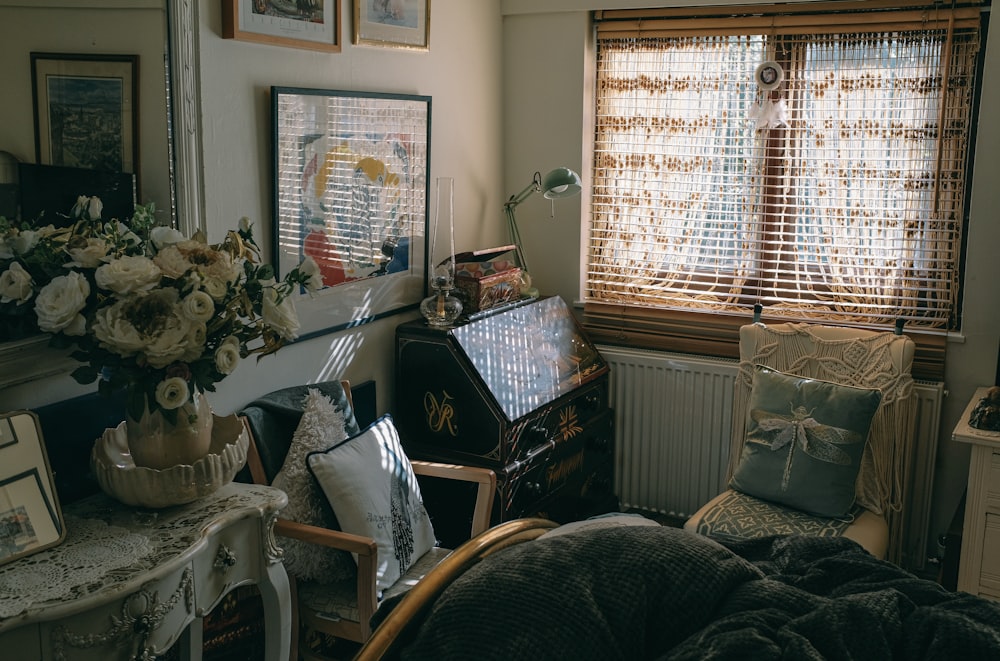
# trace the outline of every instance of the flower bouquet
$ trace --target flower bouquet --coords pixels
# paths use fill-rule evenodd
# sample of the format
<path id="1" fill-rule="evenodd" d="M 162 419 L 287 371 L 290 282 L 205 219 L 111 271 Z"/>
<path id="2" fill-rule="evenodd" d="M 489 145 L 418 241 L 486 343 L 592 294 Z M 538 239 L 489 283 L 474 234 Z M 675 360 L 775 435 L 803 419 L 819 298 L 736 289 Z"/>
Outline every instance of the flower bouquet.
<path id="1" fill-rule="evenodd" d="M 96 383 L 103 394 L 126 389 L 126 424 L 154 415 L 168 425 L 211 425 L 211 412 L 198 401 L 236 368 L 239 361 L 253 354 L 269 355 L 297 336 L 299 325 L 292 294 L 300 287 L 312 292 L 322 284 L 317 264 L 309 257 L 278 282 L 271 266 L 260 262 L 260 253 L 246 218 L 218 244 L 210 246 L 200 234 L 188 239 L 175 229 L 154 224 L 155 205 L 137 206 L 129 221 L 102 221 L 100 199 L 81 196 L 69 216 L 71 224 L 63 228 L 19 226 L 0 217 L 0 325 L 7 328 L 8 337 L 33 332 L 51 333 L 51 346 L 73 349 L 71 356 L 83 364 L 71 373 L 78 383 Z"/>

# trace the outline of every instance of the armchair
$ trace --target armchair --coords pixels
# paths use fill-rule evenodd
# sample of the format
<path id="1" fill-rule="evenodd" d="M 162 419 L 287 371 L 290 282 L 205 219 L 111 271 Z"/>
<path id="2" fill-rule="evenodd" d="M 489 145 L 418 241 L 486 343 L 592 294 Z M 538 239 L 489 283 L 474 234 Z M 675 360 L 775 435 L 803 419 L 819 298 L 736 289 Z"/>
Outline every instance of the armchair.
<path id="1" fill-rule="evenodd" d="M 289 571 L 293 588 L 292 649 L 291 658 L 315 658 L 299 640 L 300 635 L 315 632 L 362 643 L 371 635 L 370 619 L 380 604 L 376 583 L 378 563 L 378 544 L 373 538 L 279 518 L 274 527 L 276 536 L 294 539 L 353 554 L 356 559 L 356 575 L 343 580 L 326 583 L 298 579 Z M 330 400 L 343 415 L 346 436 L 350 438 L 361 431 L 355 417 L 349 382 L 344 381 L 292 387 L 273 392 L 254 401 L 240 412 L 250 435 L 247 464 L 253 481 L 260 484 L 270 484 L 279 472 L 291 447 L 293 435 L 302 416 L 303 401 L 308 389 L 317 389 Z M 410 461 L 416 476 L 450 479 L 473 483 L 476 489 L 475 503 L 472 509 L 470 537 L 488 529 L 496 480 L 493 470 L 419 461 Z M 427 571 L 449 555 L 449 549 L 433 548 L 413 563 L 397 582 L 383 592 L 382 599 L 404 592 L 417 583 Z"/>
<path id="2" fill-rule="evenodd" d="M 792 533 L 825 536 L 842 536 L 852 539 L 876 556 L 898 562 L 901 554 L 903 486 L 911 464 L 914 450 L 915 398 L 911 373 L 915 344 L 903 334 L 807 324 L 781 324 L 768 326 L 757 322 L 740 328 L 740 363 L 733 408 L 733 429 L 728 472 L 730 488 L 706 504 L 685 523 L 685 529 L 707 535 L 733 538 Z M 860 458 L 856 479 L 847 484 L 849 502 L 853 500 L 855 506 L 842 516 L 820 515 L 785 504 L 778 504 L 733 487 L 742 464 L 754 450 L 747 452 L 748 436 L 756 420 L 751 413 L 755 384 L 762 365 L 788 375 L 810 378 L 816 383 L 828 383 L 880 392 L 880 399 L 870 421 L 867 443 L 857 448 Z M 790 457 L 792 452 L 810 462 L 804 426 L 801 439 L 792 434 L 790 443 L 780 448 L 777 440 L 763 453 Z M 826 403 L 812 402 L 800 409 L 803 425 L 817 425 Z M 847 459 L 836 454 L 844 445 L 830 451 L 825 464 L 837 463 L 829 458 L 836 455 L 842 463 Z M 827 487 L 815 482 L 809 486 L 820 496 Z M 787 398 L 782 401 L 788 418 L 793 418 Z M 838 426 L 834 434 L 847 435 Z"/>

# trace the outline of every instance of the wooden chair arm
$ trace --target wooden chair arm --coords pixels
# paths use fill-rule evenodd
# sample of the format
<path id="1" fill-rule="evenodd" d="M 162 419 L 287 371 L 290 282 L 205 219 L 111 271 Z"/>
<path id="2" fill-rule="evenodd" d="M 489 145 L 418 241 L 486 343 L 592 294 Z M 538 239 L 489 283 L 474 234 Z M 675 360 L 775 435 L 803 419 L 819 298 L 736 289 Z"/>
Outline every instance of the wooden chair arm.
<path id="1" fill-rule="evenodd" d="M 276 535 L 287 537 L 331 548 L 350 552 L 362 556 L 376 556 L 377 545 L 374 539 L 367 537 L 298 522 L 287 519 L 277 518 L 273 529 Z"/>
<path id="2" fill-rule="evenodd" d="M 474 537 L 489 529 L 493 505 L 496 492 L 496 474 L 491 469 L 419 460 L 410 460 L 415 474 L 424 476 L 478 483 L 470 537 Z"/>
<path id="3" fill-rule="evenodd" d="M 390 612 L 356 655 L 353 661 L 373 661 L 397 658 L 400 648 L 418 627 L 437 597 L 458 577 L 485 558 L 504 548 L 533 540 L 559 525 L 555 522 L 539 518 L 526 518 L 509 521 L 499 525 L 463 544 L 428 573 L 402 599 Z"/>

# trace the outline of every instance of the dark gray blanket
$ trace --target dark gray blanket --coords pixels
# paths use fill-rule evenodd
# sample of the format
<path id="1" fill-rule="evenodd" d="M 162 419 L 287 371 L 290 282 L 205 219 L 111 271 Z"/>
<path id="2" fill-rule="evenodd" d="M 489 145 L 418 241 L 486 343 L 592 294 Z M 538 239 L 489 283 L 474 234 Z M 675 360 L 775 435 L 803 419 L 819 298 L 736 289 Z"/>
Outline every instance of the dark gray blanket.
<path id="1" fill-rule="evenodd" d="M 876 560 L 851 541 L 837 538 L 778 537 L 724 545 L 677 529 L 662 527 L 615 527 L 582 531 L 521 544 L 498 552 L 464 574 L 443 593 L 403 654 L 404 659 L 588 660 L 691 659 L 1000 659 L 1000 605 L 966 594 L 949 593 L 932 581 L 920 579 L 887 562 Z"/>

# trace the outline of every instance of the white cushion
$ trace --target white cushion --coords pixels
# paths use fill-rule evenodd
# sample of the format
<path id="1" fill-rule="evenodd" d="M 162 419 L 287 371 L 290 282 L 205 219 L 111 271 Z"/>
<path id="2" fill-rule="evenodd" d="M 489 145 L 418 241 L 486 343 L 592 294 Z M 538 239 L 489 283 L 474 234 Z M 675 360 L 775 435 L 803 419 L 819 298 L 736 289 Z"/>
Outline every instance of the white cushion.
<path id="1" fill-rule="evenodd" d="M 377 588 L 380 593 L 393 585 L 410 566 L 436 544 L 435 534 L 410 463 L 403 450 L 391 416 L 384 415 L 358 435 L 328 449 L 308 455 L 307 464 L 326 495 L 343 531 L 373 538 L 378 545 Z"/>
<path id="2" fill-rule="evenodd" d="M 286 492 L 289 504 L 279 513 L 282 518 L 330 529 L 338 529 L 337 523 L 325 497 L 307 469 L 306 457 L 310 452 L 325 449 L 346 438 L 343 415 L 328 397 L 310 387 L 305 398 L 302 417 L 296 429 L 286 459 L 271 485 Z M 289 573 L 301 580 L 314 580 L 325 583 L 355 576 L 357 571 L 348 552 L 289 538 L 281 538 L 279 544 L 283 550 L 283 562 Z"/>

